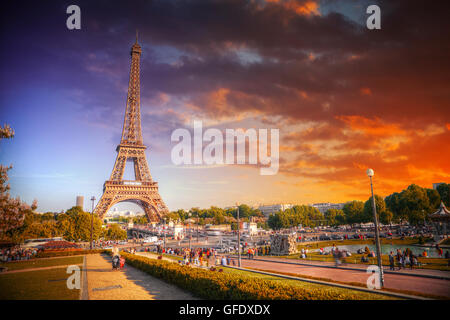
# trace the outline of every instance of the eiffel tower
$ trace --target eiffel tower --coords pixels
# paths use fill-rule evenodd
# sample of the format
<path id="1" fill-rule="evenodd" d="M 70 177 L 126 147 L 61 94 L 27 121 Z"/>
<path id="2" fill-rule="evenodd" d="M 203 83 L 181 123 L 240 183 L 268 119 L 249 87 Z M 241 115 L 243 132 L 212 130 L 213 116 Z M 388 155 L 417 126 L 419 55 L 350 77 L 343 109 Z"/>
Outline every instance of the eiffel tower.
<path id="1" fill-rule="evenodd" d="M 140 56 L 142 51 L 136 35 L 136 40 L 131 49 L 131 66 L 125 114 L 122 135 L 120 143 L 116 149 L 118 154 L 109 180 L 105 181 L 103 188 L 103 194 L 94 211 L 101 219 L 114 204 L 125 201 L 129 202 L 133 202 L 142 207 L 150 221 L 155 222 L 159 221 L 168 210 L 158 191 L 158 183 L 152 180 L 145 153 L 146 147 L 143 143 L 141 128 L 140 105 Z M 125 166 L 127 161 L 134 164 L 135 181 L 123 180 Z"/>

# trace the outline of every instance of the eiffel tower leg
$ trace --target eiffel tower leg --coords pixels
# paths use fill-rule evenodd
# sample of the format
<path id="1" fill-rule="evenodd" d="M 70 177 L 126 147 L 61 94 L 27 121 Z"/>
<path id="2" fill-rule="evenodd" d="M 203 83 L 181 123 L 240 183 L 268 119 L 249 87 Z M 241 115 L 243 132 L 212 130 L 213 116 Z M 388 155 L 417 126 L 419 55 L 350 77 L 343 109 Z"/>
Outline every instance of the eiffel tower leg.
<path id="1" fill-rule="evenodd" d="M 113 197 L 110 196 L 105 193 L 103 193 L 103 194 L 97 205 L 94 210 L 94 212 L 99 218 L 103 219 L 103 218 L 106 214 L 110 208 L 113 204 Z"/>
<path id="2" fill-rule="evenodd" d="M 161 217 L 161 214 L 150 204 L 146 202 L 142 201 L 141 200 L 141 205 L 145 212 L 148 218 L 149 222 L 156 222 L 160 221 Z"/>

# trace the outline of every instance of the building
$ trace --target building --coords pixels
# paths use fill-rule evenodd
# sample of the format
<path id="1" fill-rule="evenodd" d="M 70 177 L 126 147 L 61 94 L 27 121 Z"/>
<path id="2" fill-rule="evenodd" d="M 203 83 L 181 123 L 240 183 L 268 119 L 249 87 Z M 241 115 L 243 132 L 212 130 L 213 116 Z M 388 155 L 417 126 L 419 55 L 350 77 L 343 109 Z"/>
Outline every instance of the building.
<path id="1" fill-rule="evenodd" d="M 173 233 L 174 237 L 178 238 L 179 239 L 183 239 L 184 237 L 184 226 L 181 224 L 177 224 L 173 225 Z"/>
<path id="2" fill-rule="evenodd" d="M 84 196 L 77 196 L 76 199 L 76 206 L 78 206 L 82 208 L 83 211 L 84 209 Z"/>
<path id="3" fill-rule="evenodd" d="M 242 232 L 245 233 L 246 233 L 251 236 L 254 235 L 256 235 L 258 233 L 257 230 L 257 223 L 253 222 L 243 222 L 242 224 L 241 222 L 240 228 L 242 228 Z"/>
<path id="4" fill-rule="evenodd" d="M 335 209 L 342 210 L 344 206 L 344 203 L 339 203 L 335 204 L 331 203 L 318 203 L 310 205 L 310 206 L 317 208 L 323 215 L 327 210 L 331 209 Z"/>
<path id="5" fill-rule="evenodd" d="M 442 182 L 440 183 L 433 183 L 432 185 L 434 190 L 437 190 L 437 187 L 442 184 L 446 184 Z"/>
<path id="6" fill-rule="evenodd" d="M 285 210 L 293 207 L 295 205 L 289 204 L 274 204 L 272 205 L 262 205 L 257 208 L 263 213 L 263 215 L 266 217 L 277 212 Z"/>

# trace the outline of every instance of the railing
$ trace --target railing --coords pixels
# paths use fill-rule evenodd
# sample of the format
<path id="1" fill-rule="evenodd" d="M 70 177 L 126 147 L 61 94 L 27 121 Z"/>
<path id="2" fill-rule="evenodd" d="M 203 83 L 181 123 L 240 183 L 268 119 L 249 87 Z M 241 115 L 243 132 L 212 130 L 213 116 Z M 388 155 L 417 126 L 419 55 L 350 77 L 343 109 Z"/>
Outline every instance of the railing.
<path id="1" fill-rule="evenodd" d="M 127 185 L 146 186 L 155 186 L 155 188 L 158 184 L 157 182 L 147 181 L 137 181 L 127 180 L 117 181 L 113 180 L 109 180 L 105 182 L 105 184 L 112 185 Z"/>

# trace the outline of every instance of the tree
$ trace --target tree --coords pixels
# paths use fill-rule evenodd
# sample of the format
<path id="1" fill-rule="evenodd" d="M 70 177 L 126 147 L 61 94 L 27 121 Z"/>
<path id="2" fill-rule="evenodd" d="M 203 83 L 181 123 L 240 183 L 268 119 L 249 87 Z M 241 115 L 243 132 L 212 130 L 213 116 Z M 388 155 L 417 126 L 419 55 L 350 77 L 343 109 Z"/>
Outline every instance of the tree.
<path id="1" fill-rule="evenodd" d="M 375 195 L 375 200 L 376 210 L 377 216 L 379 221 L 383 223 L 381 220 L 381 216 L 383 216 L 383 218 L 386 222 L 386 218 L 388 218 L 388 214 L 385 213 L 386 209 L 386 205 L 384 200 L 381 196 L 377 195 Z M 372 197 L 371 197 L 365 202 L 363 212 L 363 222 L 365 223 L 370 222 L 374 222 L 373 215 L 373 204 Z"/>
<path id="2" fill-rule="evenodd" d="M 438 191 L 430 189 L 423 188 L 417 185 L 413 184 L 400 193 L 395 193 L 387 197 L 386 200 L 387 207 L 391 210 L 394 216 L 394 220 L 404 221 L 406 220 L 410 223 L 415 225 L 423 223 L 427 218 L 428 214 L 432 213 L 439 205 L 441 196 Z"/>
<path id="3" fill-rule="evenodd" d="M 363 213 L 364 207 L 364 203 L 361 201 L 353 200 L 355 201 L 348 202 L 344 205 L 343 210 L 345 217 L 346 222 L 350 224 L 362 223 L 364 220 Z"/>
<path id="4" fill-rule="evenodd" d="M 26 214 L 34 211 L 37 207 L 37 202 L 35 199 L 31 206 L 21 201 L 18 197 L 14 199 L 9 196 L 10 185 L 6 183 L 9 179 L 7 173 L 12 167 L 12 166 L 7 167 L 0 164 L 0 239 L 9 239 L 15 241 L 19 241 L 19 238 L 15 232 L 16 229 L 20 228 L 23 224 Z M 0 139 L 8 139 L 14 137 L 14 130 L 5 124 L 2 128 L 0 125 Z"/>
<path id="5" fill-rule="evenodd" d="M 66 213 L 62 213 L 57 216 L 57 227 L 62 237 L 67 240 L 71 240 L 75 239 L 75 225 L 74 225 L 72 217 L 70 216 Z"/>
<path id="6" fill-rule="evenodd" d="M 132 220 L 134 224 L 143 225 L 145 225 L 149 223 L 148 219 L 146 215 L 140 215 L 142 216 L 133 217 Z"/>
<path id="7" fill-rule="evenodd" d="M 77 216 L 73 218 L 74 228 L 74 234 L 73 241 L 90 241 L 91 227 L 91 214 L 83 211 L 77 214 Z M 102 229 L 102 221 L 95 214 L 93 218 L 94 219 L 93 224 L 93 240 L 99 239 Z"/>
<path id="8" fill-rule="evenodd" d="M 343 210 L 335 209 L 328 209 L 325 213 L 325 219 L 327 220 L 327 224 L 330 226 L 336 226 L 345 224 L 345 215 Z"/>
<path id="9" fill-rule="evenodd" d="M 393 220 L 393 214 L 390 210 L 386 209 L 385 211 L 381 212 L 379 216 L 380 222 L 386 225 L 389 224 L 391 224 Z"/>
<path id="10" fill-rule="evenodd" d="M 401 198 L 401 194 L 399 193 L 394 193 L 385 198 L 385 202 L 388 209 L 393 213 L 393 217 L 392 220 L 401 223 L 408 220 L 408 217 L 407 212 L 404 207 L 402 207 L 400 202 Z"/>
<path id="11" fill-rule="evenodd" d="M 269 215 L 268 220 L 267 222 L 269 227 L 274 230 L 278 230 L 282 228 L 283 226 L 280 218 L 280 214 L 276 213 L 278 214 L 273 214 Z"/>
<path id="12" fill-rule="evenodd" d="M 272 229 L 277 230 L 277 229 L 295 227 L 299 225 L 308 226 L 314 227 L 320 225 L 320 222 L 325 219 L 322 213 L 316 208 L 310 206 L 306 206 L 295 206 L 291 208 L 281 211 L 269 216 L 267 223 Z"/>
<path id="13" fill-rule="evenodd" d="M 109 226 L 107 230 L 106 230 L 104 238 L 107 240 L 126 240 L 127 238 L 127 232 L 121 228 L 118 224 L 114 223 L 110 225 Z"/>
<path id="14" fill-rule="evenodd" d="M 436 189 L 440 196 L 440 198 L 444 203 L 446 207 L 450 207 L 450 184 L 443 183 L 438 186 L 437 189 Z"/>

